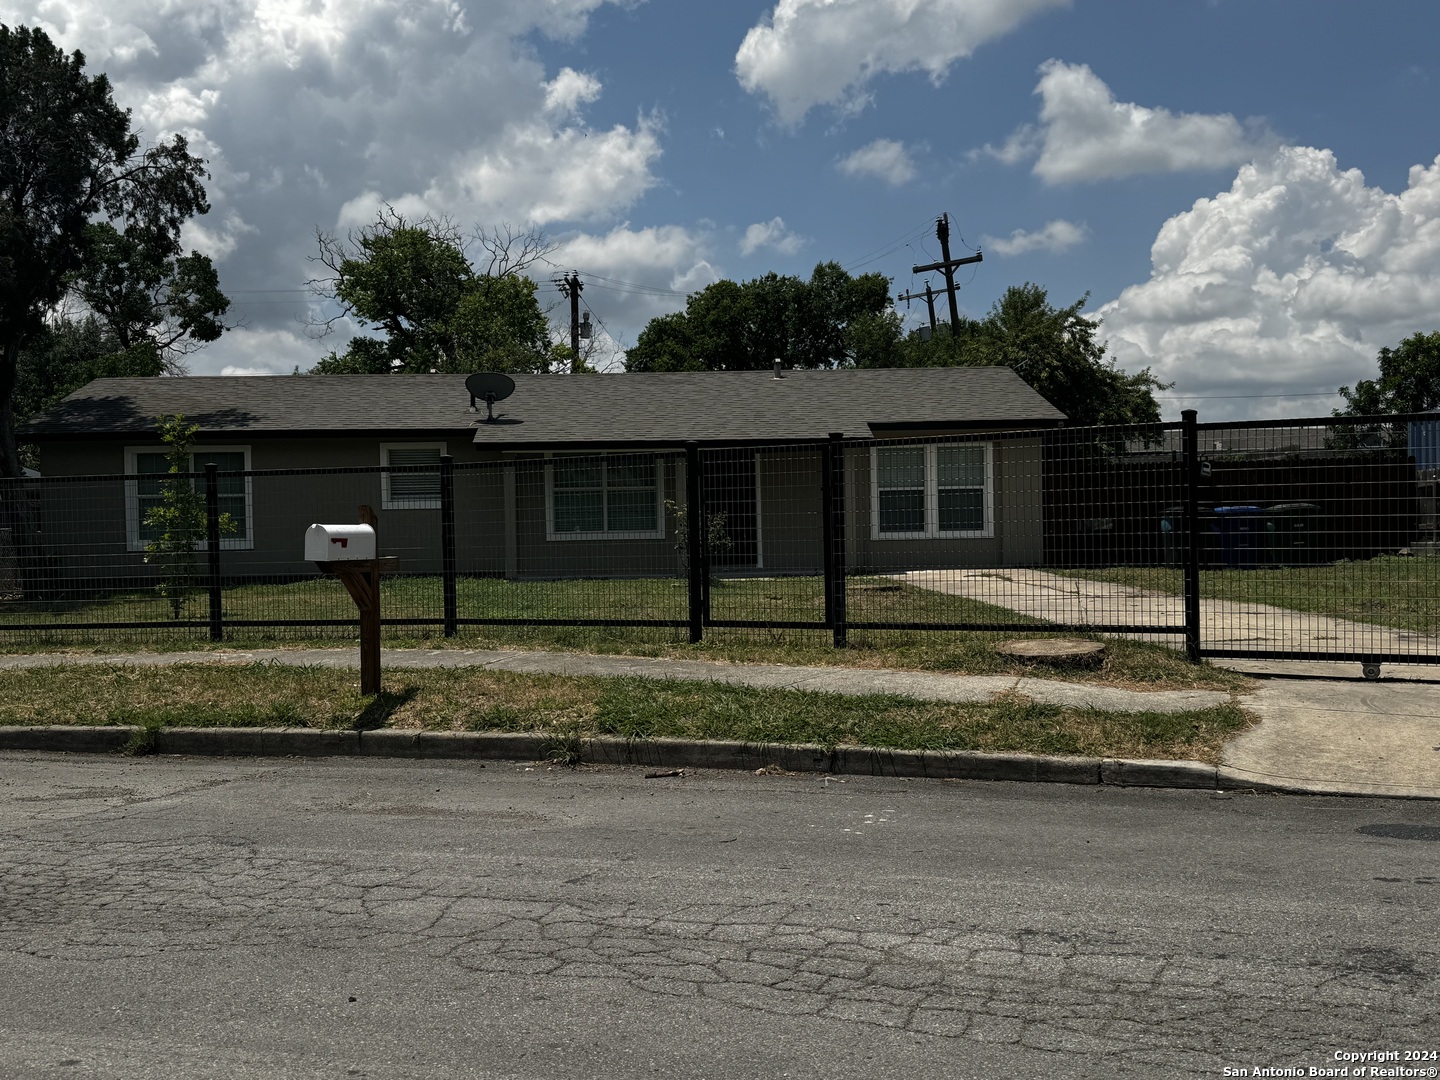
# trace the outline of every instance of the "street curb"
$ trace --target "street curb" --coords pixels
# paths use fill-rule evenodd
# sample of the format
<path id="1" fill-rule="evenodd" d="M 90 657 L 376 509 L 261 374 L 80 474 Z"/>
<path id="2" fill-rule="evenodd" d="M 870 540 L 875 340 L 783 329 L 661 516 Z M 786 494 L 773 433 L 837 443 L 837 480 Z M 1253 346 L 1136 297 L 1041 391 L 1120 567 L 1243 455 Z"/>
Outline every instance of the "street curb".
<path id="1" fill-rule="evenodd" d="M 85 753 L 116 753 L 122 750 L 139 728 L 127 726 L 83 727 L 64 725 L 0 727 L 0 750 L 25 750 Z"/>
<path id="2" fill-rule="evenodd" d="M 1298 783 L 1264 781 L 1225 767 L 1192 761 L 1093 758 L 957 751 L 922 751 L 867 747 L 826 748 L 811 744 L 765 744 L 661 738 L 636 740 L 608 737 L 567 741 L 539 733 L 410 731 L 401 729 L 219 728 L 172 727 L 157 729 L 147 753 L 202 756 L 268 756 L 409 758 L 443 760 L 559 761 L 675 769 L 708 769 L 1028 782 L 1375 798 L 1428 799 L 1432 796 L 1314 788 Z M 0 726 L 0 752 L 13 751 L 117 754 L 143 729 L 135 726 Z"/>
<path id="3" fill-rule="evenodd" d="M 1106 759 L 1101 765 L 1101 783 L 1119 786 L 1133 786 L 1218 789 L 1220 785 L 1217 766 L 1191 761 Z"/>
<path id="4" fill-rule="evenodd" d="M 641 740 L 601 737 L 566 744 L 540 733 L 439 732 L 386 729 L 358 731 L 297 728 L 207 728 L 173 727 L 156 730 L 152 753 L 204 756 L 352 756 L 431 759 L 554 760 L 564 757 L 576 763 L 755 771 L 816 772 L 835 774 L 1203 789 L 1238 788 L 1308 794 L 1300 787 L 1258 784 L 1201 762 L 1085 758 L 1008 753 L 900 750 L 872 747 L 825 748 L 818 745 L 770 744 L 661 738 Z M 130 726 L 89 727 L 53 725 L 0 727 L 0 751 L 38 751 L 84 753 L 118 753 L 141 728 Z"/>

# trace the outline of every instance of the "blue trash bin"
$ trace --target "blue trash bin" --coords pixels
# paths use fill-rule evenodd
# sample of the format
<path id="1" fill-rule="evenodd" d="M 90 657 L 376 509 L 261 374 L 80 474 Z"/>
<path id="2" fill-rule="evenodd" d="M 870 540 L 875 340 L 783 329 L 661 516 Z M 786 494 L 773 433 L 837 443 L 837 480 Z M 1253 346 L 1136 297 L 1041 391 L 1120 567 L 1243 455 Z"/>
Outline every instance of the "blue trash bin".
<path id="1" fill-rule="evenodd" d="M 1217 506 L 1214 511 L 1220 535 L 1222 556 L 1226 567 L 1240 569 L 1253 569 L 1263 564 L 1268 556 L 1268 540 L 1265 524 L 1264 512 L 1259 507 L 1251 505 Z"/>

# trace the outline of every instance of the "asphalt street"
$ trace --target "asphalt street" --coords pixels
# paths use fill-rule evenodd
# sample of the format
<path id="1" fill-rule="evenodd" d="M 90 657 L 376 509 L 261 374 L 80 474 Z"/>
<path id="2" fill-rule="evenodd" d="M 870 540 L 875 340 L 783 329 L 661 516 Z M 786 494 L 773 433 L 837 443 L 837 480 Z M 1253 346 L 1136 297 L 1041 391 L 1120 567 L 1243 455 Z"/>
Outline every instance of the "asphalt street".
<path id="1" fill-rule="evenodd" d="M 708 773 L 646 779 L 645 770 L 407 761 L 134 759 L 0 754 L 0 1077 L 548 1077 L 1210 1077 L 1234 1068 L 1334 1067 L 1336 1052 L 1440 1050 L 1440 805 L 1424 802 L 973 782 Z"/>

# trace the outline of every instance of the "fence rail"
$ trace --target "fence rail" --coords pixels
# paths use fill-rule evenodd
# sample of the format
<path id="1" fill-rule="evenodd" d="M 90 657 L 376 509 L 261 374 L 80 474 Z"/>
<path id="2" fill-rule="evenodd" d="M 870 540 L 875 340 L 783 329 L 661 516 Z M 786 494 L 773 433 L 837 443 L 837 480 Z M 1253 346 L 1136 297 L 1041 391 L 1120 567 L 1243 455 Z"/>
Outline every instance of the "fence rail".
<path id="1" fill-rule="evenodd" d="M 1433 447 L 1434 415 L 1201 424 L 1189 411 L 1180 423 L 859 440 L 843 438 L 576 456 L 514 455 L 498 460 L 320 469 L 205 469 L 190 473 L 32 477 L 0 482 L 0 645 L 11 649 L 88 635 L 239 640 L 267 634 L 352 631 L 357 617 L 342 589 L 301 558 L 303 530 L 314 521 L 352 521 L 361 503 L 378 510 L 381 547 L 402 569 L 384 584 L 384 626 L 455 637 L 475 628 L 645 628 L 697 642 L 715 631 L 815 632 L 841 648 L 853 633 L 946 631 L 992 634 L 1093 633 L 1159 641 L 1191 656 L 1360 660 L 1365 663 L 1440 663 L 1440 537 L 1435 536 L 1437 469 L 1411 451 L 1410 439 Z M 197 509 L 186 523 L 156 511 L 186 499 Z"/>

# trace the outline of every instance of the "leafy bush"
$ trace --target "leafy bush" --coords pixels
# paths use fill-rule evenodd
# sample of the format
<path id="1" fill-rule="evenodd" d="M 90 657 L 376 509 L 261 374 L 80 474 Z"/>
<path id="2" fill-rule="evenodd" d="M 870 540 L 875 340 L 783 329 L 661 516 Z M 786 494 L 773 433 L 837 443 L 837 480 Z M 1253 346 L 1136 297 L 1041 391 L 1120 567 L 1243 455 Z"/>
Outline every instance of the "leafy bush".
<path id="1" fill-rule="evenodd" d="M 182 414 L 157 417 L 158 431 L 162 442 L 167 446 L 167 472 L 160 482 L 160 503 L 146 510 L 143 523 L 147 528 L 160 530 L 160 536 L 146 544 L 145 561 L 158 567 L 162 574 L 156 590 L 170 604 L 174 619 L 180 619 L 188 599 L 195 591 L 199 575 L 197 552 L 207 538 L 206 497 L 186 474 L 192 471 L 191 450 L 198 425 L 186 424 Z M 234 533 L 237 526 L 231 515 L 221 513 L 219 523 L 221 535 Z"/>

